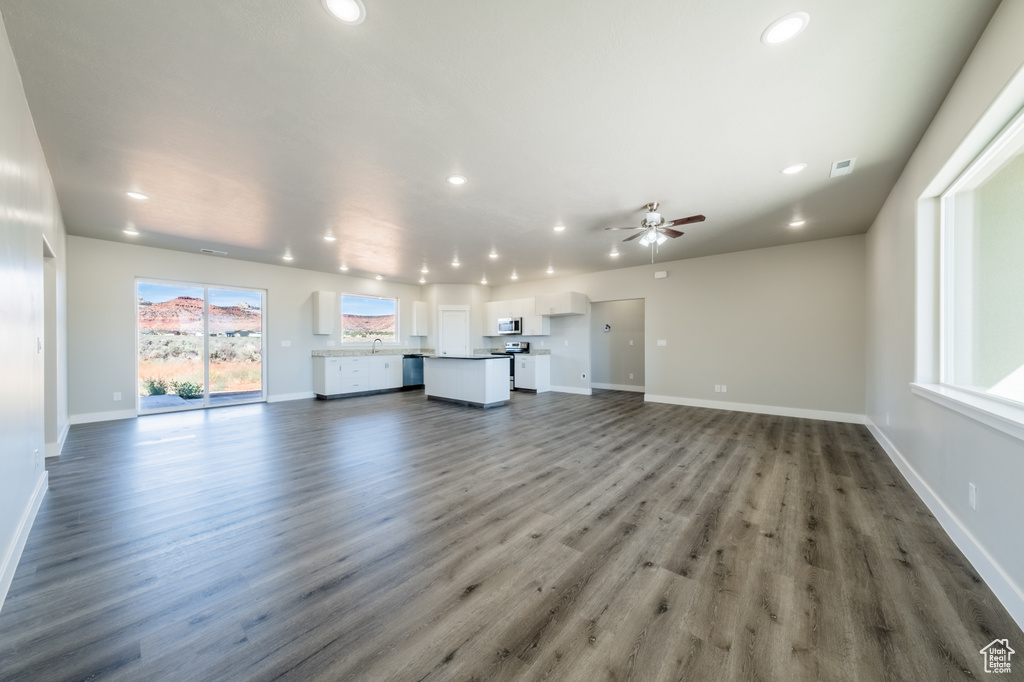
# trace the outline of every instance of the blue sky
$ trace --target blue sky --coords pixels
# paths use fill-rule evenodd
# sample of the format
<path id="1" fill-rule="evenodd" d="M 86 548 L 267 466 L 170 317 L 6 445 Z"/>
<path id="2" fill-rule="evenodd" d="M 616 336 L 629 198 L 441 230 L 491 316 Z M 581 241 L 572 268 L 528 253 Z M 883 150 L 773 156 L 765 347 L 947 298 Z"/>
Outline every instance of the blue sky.
<path id="1" fill-rule="evenodd" d="M 175 285 L 138 282 L 138 296 L 147 301 L 154 303 L 165 302 L 182 296 L 203 299 L 203 288 L 184 285 Z M 261 292 L 244 291 L 210 288 L 210 303 L 222 307 L 232 306 L 243 302 L 254 307 L 261 307 Z"/>
<path id="2" fill-rule="evenodd" d="M 382 299 L 354 296 L 342 295 L 342 314 L 358 315 L 365 316 L 372 316 L 395 315 L 395 301 L 390 299 Z"/>

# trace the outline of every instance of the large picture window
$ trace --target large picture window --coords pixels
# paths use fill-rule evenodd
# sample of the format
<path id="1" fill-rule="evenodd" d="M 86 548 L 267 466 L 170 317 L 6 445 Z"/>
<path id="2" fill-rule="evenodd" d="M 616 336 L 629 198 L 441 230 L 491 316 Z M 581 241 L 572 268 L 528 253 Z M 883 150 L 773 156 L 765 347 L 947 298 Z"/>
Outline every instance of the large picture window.
<path id="1" fill-rule="evenodd" d="M 371 343 L 377 338 L 386 343 L 393 343 L 398 341 L 398 299 L 346 294 L 341 295 L 341 335 L 343 344 L 356 342 Z"/>
<path id="2" fill-rule="evenodd" d="M 1024 114 L 1019 116 L 958 179 L 942 197 L 942 228 L 941 381 L 945 385 L 1024 405 Z"/>

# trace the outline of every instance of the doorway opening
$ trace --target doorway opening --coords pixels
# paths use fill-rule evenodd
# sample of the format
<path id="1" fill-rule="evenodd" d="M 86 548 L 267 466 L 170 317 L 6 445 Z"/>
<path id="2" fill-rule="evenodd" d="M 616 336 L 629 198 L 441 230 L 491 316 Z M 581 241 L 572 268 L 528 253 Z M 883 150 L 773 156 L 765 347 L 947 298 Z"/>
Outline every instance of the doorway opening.
<path id="1" fill-rule="evenodd" d="M 263 359 L 263 339 L 265 335 L 265 317 L 263 313 L 266 295 L 264 290 L 140 279 L 136 281 L 137 313 L 137 348 L 138 412 L 144 414 L 265 401 L 266 368 Z"/>
<path id="2" fill-rule="evenodd" d="M 645 393 L 645 299 L 625 299 L 592 303 L 590 319 L 591 327 L 591 375 L 593 388 Z"/>

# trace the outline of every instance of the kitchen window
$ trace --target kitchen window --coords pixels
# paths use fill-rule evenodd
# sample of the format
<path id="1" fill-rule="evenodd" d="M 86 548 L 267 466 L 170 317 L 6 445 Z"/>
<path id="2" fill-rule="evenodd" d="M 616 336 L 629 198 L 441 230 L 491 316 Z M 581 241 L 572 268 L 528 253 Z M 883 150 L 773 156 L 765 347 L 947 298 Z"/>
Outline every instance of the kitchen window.
<path id="1" fill-rule="evenodd" d="M 372 343 L 376 338 L 386 343 L 396 343 L 398 339 L 398 299 L 348 294 L 341 294 L 341 339 L 343 343 Z"/>

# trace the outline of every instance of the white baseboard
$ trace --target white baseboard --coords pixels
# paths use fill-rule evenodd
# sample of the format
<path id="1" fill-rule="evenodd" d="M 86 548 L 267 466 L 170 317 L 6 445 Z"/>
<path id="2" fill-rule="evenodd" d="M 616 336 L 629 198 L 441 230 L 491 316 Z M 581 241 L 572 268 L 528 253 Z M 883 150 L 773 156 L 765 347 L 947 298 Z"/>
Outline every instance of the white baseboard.
<path id="1" fill-rule="evenodd" d="M 55 457 L 59 457 L 66 440 L 70 426 L 70 422 L 65 423 L 58 437 L 56 442 L 50 443 L 46 443 L 45 448 L 45 458 Z"/>
<path id="2" fill-rule="evenodd" d="M 71 425 L 109 421 L 136 418 L 138 415 L 134 408 L 129 410 L 122 410 L 103 412 L 71 415 L 69 420 Z"/>
<path id="3" fill-rule="evenodd" d="M 315 398 L 316 394 L 311 391 L 309 392 L 303 392 L 284 394 L 268 395 L 267 400 L 268 403 L 272 403 Z"/>
<path id="4" fill-rule="evenodd" d="M 866 422 L 867 427 L 913 489 L 942 527 L 1020 627 L 1024 629 L 1024 592 L 985 549 L 922 478 L 888 438 L 869 418 Z"/>
<path id="5" fill-rule="evenodd" d="M 592 395 L 592 390 L 588 388 L 565 387 L 552 385 L 550 388 L 551 391 L 565 393 L 581 395 Z"/>
<path id="6" fill-rule="evenodd" d="M 781 416 L 860 424 L 866 424 L 866 416 L 859 414 L 805 409 L 710 400 L 706 400 L 646 394 L 644 401 L 687 406 Z"/>
<path id="7" fill-rule="evenodd" d="M 613 390 L 635 392 L 641 393 L 645 392 L 645 386 L 627 385 L 616 384 L 596 383 L 592 383 L 592 388 L 606 390 Z"/>
<path id="8" fill-rule="evenodd" d="M 20 519 L 16 534 L 4 555 L 0 567 L 0 609 L 2 607 L 12 582 L 17 567 L 39 508 L 48 488 L 48 473 L 44 470 L 40 476 L 33 494 Z"/>

